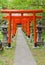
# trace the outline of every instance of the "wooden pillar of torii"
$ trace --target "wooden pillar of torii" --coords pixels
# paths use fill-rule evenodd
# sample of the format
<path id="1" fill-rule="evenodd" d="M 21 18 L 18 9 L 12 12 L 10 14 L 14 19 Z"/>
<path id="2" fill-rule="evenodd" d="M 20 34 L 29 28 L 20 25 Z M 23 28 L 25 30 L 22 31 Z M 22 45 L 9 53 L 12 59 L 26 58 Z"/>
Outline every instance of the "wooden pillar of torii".
<path id="1" fill-rule="evenodd" d="M 12 38 L 15 36 L 16 32 L 16 25 L 15 16 L 11 16 L 11 32 Z M 5 16 L 1 17 L 4 19 L 7 19 L 9 22 L 9 15 Z"/>
<path id="2" fill-rule="evenodd" d="M 33 15 L 32 19 L 33 19 L 33 28 L 34 28 L 34 46 L 36 47 L 37 46 L 37 41 L 36 41 L 37 39 L 36 39 L 36 13 L 42 13 L 43 11 L 42 10 L 1 10 L 2 13 L 9 13 L 9 21 L 8 21 L 8 47 L 11 47 L 11 18 L 13 17 L 11 15 L 12 13 L 23 13 L 24 14 L 24 13 L 32 13 Z M 23 16 L 21 17 L 22 20 Z M 37 18 L 40 18 L 40 16 L 38 17 Z M 27 24 L 28 26 L 29 24 Z M 28 22 L 27 22 L 28 23 Z M 29 27 L 28 28 L 29 28 Z"/>

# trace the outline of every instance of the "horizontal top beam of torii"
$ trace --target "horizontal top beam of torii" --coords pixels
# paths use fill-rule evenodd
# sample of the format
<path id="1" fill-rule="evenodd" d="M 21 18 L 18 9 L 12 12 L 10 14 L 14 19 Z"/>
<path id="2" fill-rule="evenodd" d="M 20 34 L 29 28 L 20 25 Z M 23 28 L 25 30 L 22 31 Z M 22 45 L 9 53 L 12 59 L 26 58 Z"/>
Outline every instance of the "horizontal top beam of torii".
<path id="1" fill-rule="evenodd" d="M 18 16 L 12 16 L 12 18 L 20 18 L 18 19 L 26 18 L 33 19 L 33 16 L 22 16 L 24 17 Z M 8 19 L 10 17 L 8 16 L 3 16 L 4 19 Z M 36 16 L 37 20 L 38 19 L 42 18 L 42 16 Z"/>
<path id="2" fill-rule="evenodd" d="M 6 10 L 0 10 L 1 13 L 42 13 L 44 11 L 42 10 L 10 10 L 4 9 Z"/>

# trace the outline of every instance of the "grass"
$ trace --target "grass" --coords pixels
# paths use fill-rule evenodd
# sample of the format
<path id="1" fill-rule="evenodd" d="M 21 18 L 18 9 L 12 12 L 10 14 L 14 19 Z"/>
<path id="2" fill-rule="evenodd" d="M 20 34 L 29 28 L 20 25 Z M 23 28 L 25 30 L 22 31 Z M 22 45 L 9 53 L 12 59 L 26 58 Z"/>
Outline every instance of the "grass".
<path id="1" fill-rule="evenodd" d="M 3 36 L 1 32 L 0 31 L 0 39 L 1 41 Z"/>
<path id="2" fill-rule="evenodd" d="M 12 44 L 12 48 L 10 49 L 6 49 L 5 46 L 3 51 L 0 51 L 0 65 L 13 65 L 14 61 L 14 54 L 16 46 L 16 40 L 15 42 L 16 38 L 16 36 L 13 42 L 12 40 L 11 46 Z"/>
<path id="3" fill-rule="evenodd" d="M 16 46 L 16 41 L 17 33 L 16 31 L 16 35 L 11 43 L 12 48 L 8 49 L 4 47 L 4 50 L 2 51 L 0 51 L 0 65 L 13 65 L 14 61 L 14 57 Z M 0 31 L 0 41 L 2 39 L 2 35 Z"/>
<path id="4" fill-rule="evenodd" d="M 30 39 L 27 39 L 25 35 L 24 35 L 26 40 L 29 47 L 29 50 L 30 48 L 32 53 L 34 57 L 34 58 L 37 63 L 37 65 L 45 65 L 45 53 L 43 47 L 43 46 L 38 47 L 40 48 L 34 49 L 33 46 L 35 44 L 31 43 L 30 44 Z"/>

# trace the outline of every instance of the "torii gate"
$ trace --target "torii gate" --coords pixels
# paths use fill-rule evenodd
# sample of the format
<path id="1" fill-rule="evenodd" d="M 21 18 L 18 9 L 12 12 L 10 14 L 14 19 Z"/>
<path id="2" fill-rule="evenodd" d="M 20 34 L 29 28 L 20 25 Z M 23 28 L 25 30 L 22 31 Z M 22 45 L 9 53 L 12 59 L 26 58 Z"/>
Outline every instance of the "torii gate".
<path id="1" fill-rule="evenodd" d="M 11 47 L 11 22 L 12 20 L 11 19 L 13 18 L 13 26 L 14 24 L 14 19 L 15 19 L 19 18 L 22 24 L 22 29 L 25 33 L 26 32 L 27 35 L 30 34 L 30 28 L 29 23 L 30 25 L 30 20 L 33 20 L 33 24 L 34 32 L 34 46 L 36 47 L 37 46 L 36 33 L 36 19 L 39 18 L 43 18 L 40 16 L 36 16 L 36 13 L 42 13 L 44 11 L 40 10 L 1 10 L 2 13 L 8 13 L 9 14 L 8 19 L 9 20 L 8 23 L 8 47 Z M 12 13 L 21 13 L 21 16 L 12 16 Z M 22 15 L 25 13 L 32 13 L 34 15 L 30 16 L 26 16 Z M 27 33 L 25 28 L 29 28 L 26 30 L 28 31 Z M 26 24 L 28 26 L 24 27 L 25 24 Z M 14 26 L 12 30 L 14 31 Z M 16 20 L 16 22 L 17 22 L 17 21 Z M 25 22 L 25 23 L 24 23 L 24 22 Z"/>

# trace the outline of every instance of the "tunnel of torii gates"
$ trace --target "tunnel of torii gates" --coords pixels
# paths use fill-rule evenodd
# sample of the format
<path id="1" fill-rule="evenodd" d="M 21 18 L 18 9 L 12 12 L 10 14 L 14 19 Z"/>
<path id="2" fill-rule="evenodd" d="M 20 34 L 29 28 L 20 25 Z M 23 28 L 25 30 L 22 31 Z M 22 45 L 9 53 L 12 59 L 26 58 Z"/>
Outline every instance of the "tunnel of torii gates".
<path id="1" fill-rule="evenodd" d="M 44 11 L 40 10 L 1 10 L 1 13 L 8 13 L 8 15 L 2 17 L 5 19 L 8 19 L 8 47 L 11 47 L 11 36 L 12 34 L 12 38 L 16 33 L 16 29 L 18 24 L 21 24 L 23 32 L 25 32 L 28 37 L 30 37 L 30 23 L 32 19 L 33 27 L 34 39 L 34 46 L 37 47 L 37 39 L 36 35 L 37 37 L 36 32 L 36 19 L 39 19 L 43 17 L 41 16 L 36 16 L 36 13 L 42 13 Z M 24 14 L 28 13 L 27 14 L 31 13 L 33 15 L 28 16 L 28 15 L 25 16 Z M 13 14 L 17 14 L 15 13 L 20 14 L 20 16 L 16 15 L 18 16 L 11 15 Z"/>

